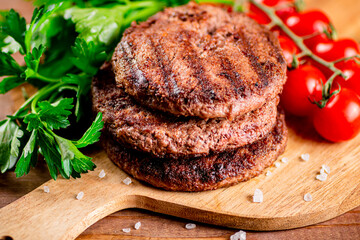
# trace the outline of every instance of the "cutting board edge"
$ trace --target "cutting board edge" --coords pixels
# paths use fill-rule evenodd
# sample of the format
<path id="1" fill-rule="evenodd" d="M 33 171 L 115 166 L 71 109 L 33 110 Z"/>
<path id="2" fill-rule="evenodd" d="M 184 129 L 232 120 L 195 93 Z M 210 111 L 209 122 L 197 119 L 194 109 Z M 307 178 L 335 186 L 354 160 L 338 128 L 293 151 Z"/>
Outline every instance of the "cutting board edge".
<path id="1" fill-rule="evenodd" d="M 265 217 L 261 218 L 257 217 L 241 216 L 229 213 L 230 212 L 215 212 L 210 209 L 200 209 L 193 206 L 187 206 L 175 203 L 165 201 L 142 195 L 136 195 L 136 204 L 135 208 L 143 209 L 159 213 L 199 222 L 231 228 L 255 231 L 272 231 L 293 229 L 307 226 L 323 222 L 329 220 L 345 213 L 359 206 L 360 206 L 360 199 L 356 202 L 352 204 L 345 200 L 348 203 L 332 207 L 322 211 L 313 212 L 309 214 L 284 217 Z"/>

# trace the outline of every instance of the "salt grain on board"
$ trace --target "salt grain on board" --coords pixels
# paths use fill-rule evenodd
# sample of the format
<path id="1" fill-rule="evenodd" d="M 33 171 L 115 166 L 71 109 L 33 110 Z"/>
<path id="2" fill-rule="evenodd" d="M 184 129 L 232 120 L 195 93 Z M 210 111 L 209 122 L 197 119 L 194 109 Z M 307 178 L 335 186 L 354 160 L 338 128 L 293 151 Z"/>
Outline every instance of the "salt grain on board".
<path id="1" fill-rule="evenodd" d="M 325 172 L 325 173 L 330 174 L 330 167 L 324 164 L 323 164 L 321 169 Z"/>
<path id="2" fill-rule="evenodd" d="M 322 173 L 316 176 L 316 178 L 317 180 L 322 181 L 326 181 L 327 180 L 327 176 L 329 176 L 325 173 Z"/>
<path id="3" fill-rule="evenodd" d="M 304 153 L 306 154 L 301 154 L 301 159 L 304 161 L 309 161 L 310 157 L 309 153 Z"/>
<path id="4" fill-rule="evenodd" d="M 196 228 L 196 224 L 192 223 L 189 223 L 185 225 L 185 228 L 189 230 L 194 229 Z"/>
<path id="5" fill-rule="evenodd" d="M 81 200 L 83 198 L 84 194 L 83 192 L 79 192 L 76 197 L 77 200 Z"/>
<path id="6" fill-rule="evenodd" d="M 287 163 L 288 162 L 288 158 L 287 157 L 283 157 L 281 160 L 282 163 Z"/>
<path id="7" fill-rule="evenodd" d="M 136 230 L 140 229 L 141 225 L 141 222 L 137 222 L 134 226 L 134 227 Z"/>
<path id="8" fill-rule="evenodd" d="M 125 233 L 128 233 L 132 230 L 129 228 L 124 228 L 121 230 Z"/>
<path id="9" fill-rule="evenodd" d="M 267 171 L 266 174 L 266 176 L 271 176 L 272 174 L 272 172 L 271 171 Z"/>
<path id="10" fill-rule="evenodd" d="M 260 189 L 256 189 L 253 196 L 253 202 L 255 203 L 259 203 L 263 202 L 263 194 L 261 190 Z"/>
<path id="11" fill-rule="evenodd" d="M 312 200 L 312 197 L 310 193 L 308 193 L 304 195 L 304 201 L 309 202 L 313 201 Z"/>
<path id="12" fill-rule="evenodd" d="M 239 230 L 241 231 L 237 232 L 234 234 L 230 236 L 230 240 L 246 240 L 246 232 Z"/>
<path id="13" fill-rule="evenodd" d="M 132 180 L 128 177 L 124 179 L 123 182 L 125 185 L 130 185 L 132 182 Z"/>
<path id="14" fill-rule="evenodd" d="M 281 164 L 278 162 L 276 162 L 275 165 L 276 168 L 279 168 Z"/>
<path id="15" fill-rule="evenodd" d="M 105 171 L 103 170 L 102 169 L 98 176 L 100 178 L 104 178 L 106 175 Z"/>
<path id="16" fill-rule="evenodd" d="M 49 187 L 48 186 L 44 186 L 44 191 L 45 193 L 49 193 L 50 191 Z"/>

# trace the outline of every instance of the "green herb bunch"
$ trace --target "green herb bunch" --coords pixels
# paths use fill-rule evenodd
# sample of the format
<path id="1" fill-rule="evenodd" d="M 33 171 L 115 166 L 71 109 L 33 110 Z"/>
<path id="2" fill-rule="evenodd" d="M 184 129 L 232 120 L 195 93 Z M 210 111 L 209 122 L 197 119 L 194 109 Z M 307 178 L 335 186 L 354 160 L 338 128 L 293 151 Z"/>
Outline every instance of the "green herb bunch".
<path id="1" fill-rule="evenodd" d="M 27 174 L 32 166 L 35 167 L 39 154 L 43 156 L 47 164 L 51 177 L 55 180 L 59 173 L 65 178 L 77 177 L 96 167 L 89 157 L 84 155 L 79 149 L 99 141 L 100 131 L 103 127 L 102 114 L 98 114 L 92 124 L 79 140 L 74 140 L 63 137 L 63 131 L 71 125 L 81 122 L 89 105 L 88 97 L 92 78 L 97 72 L 101 64 L 109 59 L 124 30 L 134 21 L 142 21 L 166 7 L 186 4 L 189 0 L 72 0 L 65 1 L 53 0 L 37 0 L 33 3 L 36 7 L 29 25 L 15 10 L 0 11 L 0 76 L 5 76 L 0 83 L 0 93 L 3 94 L 25 83 L 35 86 L 39 91 L 27 98 L 23 105 L 12 115 L 0 122 L 0 169 L 2 173 L 14 167 L 17 178 Z M 11 55 L 18 52 L 24 57 L 25 65 L 21 66 Z M 212 0 L 212 2 L 231 3 L 231 0 Z"/>

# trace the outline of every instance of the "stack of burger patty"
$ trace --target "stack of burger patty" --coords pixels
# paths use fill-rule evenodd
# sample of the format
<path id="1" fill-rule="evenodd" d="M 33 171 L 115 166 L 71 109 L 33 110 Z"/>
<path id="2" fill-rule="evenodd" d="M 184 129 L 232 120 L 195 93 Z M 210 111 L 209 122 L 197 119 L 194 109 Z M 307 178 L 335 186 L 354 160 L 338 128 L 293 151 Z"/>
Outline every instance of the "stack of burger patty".
<path id="1" fill-rule="evenodd" d="M 190 3 L 184 6 L 166 9 L 140 24 L 133 24 L 124 34 L 114 53 L 111 63 L 105 63 L 93 81 L 92 88 L 93 104 L 95 111 L 102 112 L 105 124 L 103 142 L 104 147 L 110 159 L 123 170 L 138 179 L 167 190 L 184 191 L 199 191 L 219 188 L 247 180 L 262 173 L 266 167 L 270 166 L 284 150 L 287 139 L 287 131 L 284 120 L 284 115 L 278 107 L 279 97 L 286 79 L 286 65 L 276 37 L 269 31 L 241 13 L 230 13 L 220 7 Z"/>

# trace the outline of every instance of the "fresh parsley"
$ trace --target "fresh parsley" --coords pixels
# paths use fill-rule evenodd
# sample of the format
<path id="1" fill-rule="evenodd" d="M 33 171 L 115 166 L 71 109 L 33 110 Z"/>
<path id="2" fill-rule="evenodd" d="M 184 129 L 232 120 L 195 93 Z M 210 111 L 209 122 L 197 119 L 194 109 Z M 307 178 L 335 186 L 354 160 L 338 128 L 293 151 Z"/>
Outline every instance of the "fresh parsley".
<path id="1" fill-rule="evenodd" d="M 26 174 L 36 165 L 40 154 L 47 164 L 51 177 L 55 180 L 59 174 L 65 178 L 78 177 L 96 167 L 89 157 L 84 155 L 79 149 L 86 147 L 98 141 L 104 124 L 100 112 L 79 140 L 68 139 L 64 135 L 69 127 L 84 125 L 89 107 L 89 94 L 92 78 L 97 72 L 102 63 L 109 59 L 124 30 L 134 21 L 140 21 L 145 19 L 166 7 L 185 4 L 190 0 L 34 0 L 35 7 L 31 20 L 28 25 L 23 17 L 13 9 L 6 11 L 0 10 L 0 76 L 4 76 L 0 83 L 0 94 L 3 94 L 25 83 L 30 84 L 38 88 L 37 92 L 28 98 L 20 108 L 12 115 L 0 122 L 0 168 L 1 174 L 14 167 L 17 178 Z M 22 66 L 10 55 L 18 51 L 24 59 L 26 65 Z M 231 0 L 206 0 L 223 3 Z"/>

